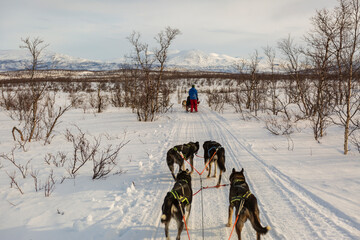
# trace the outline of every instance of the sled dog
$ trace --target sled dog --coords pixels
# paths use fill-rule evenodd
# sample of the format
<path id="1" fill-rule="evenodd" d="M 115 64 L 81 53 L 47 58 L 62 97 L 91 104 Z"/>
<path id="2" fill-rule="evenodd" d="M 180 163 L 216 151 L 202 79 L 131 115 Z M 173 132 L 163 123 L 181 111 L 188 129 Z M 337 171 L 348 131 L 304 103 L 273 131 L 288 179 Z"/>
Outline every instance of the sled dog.
<path id="1" fill-rule="evenodd" d="M 191 176 L 188 170 L 184 171 L 180 170 L 176 177 L 176 181 L 171 191 L 167 193 L 164 199 L 164 202 L 162 206 L 162 211 L 161 222 L 165 224 L 165 235 L 167 240 L 169 239 L 169 226 L 171 218 L 175 218 L 177 225 L 178 232 L 176 240 L 180 240 L 180 236 L 182 231 L 184 227 L 183 217 L 184 215 L 187 223 L 190 213 L 191 209 L 192 197 Z"/>
<path id="2" fill-rule="evenodd" d="M 187 109 L 187 102 L 188 101 L 184 100 L 182 102 L 182 106 L 186 111 Z"/>
<path id="3" fill-rule="evenodd" d="M 256 232 L 257 236 L 257 240 L 260 240 L 261 235 L 266 234 L 270 230 L 270 226 L 264 227 L 261 226 L 259 215 L 259 211 L 256 197 L 250 192 L 249 187 L 245 180 L 245 177 L 243 173 L 244 169 L 237 173 L 233 167 L 232 173 L 229 178 L 231 186 L 229 196 L 229 205 L 228 220 L 227 227 L 231 227 L 232 223 L 233 207 L 236 207 L 235 216 L 239 213 L 238 220 L 235 227 L 239 240 L 241 240 L 241 232 L 245 222 L 249 219 L 252 225 Z"/>
<path id="4" fill-rule="evenodd" d="M 210 177 L 211 173 L 212 164 L 214 163 L 214 173 L 213 177 L 217 178 L 216 177 L 217 165 L 220 169 L 220 173 L 219 178 L 217 184 L 219 186 L 221 182 L 222 172 L 226 172 L 225 163 L 225 151 L 223 147 L 218 142 L 214 141 L 205 141 L 203 145 L 204 153 L 204 157 L 205 165 L 207 165 L 208 164 L 207 171 L 208 169 L 208 178 Z M 211 158 L 211 163 L 210 161 L 209 165 L 208 162 Z"/>
<path id="5" fill-rule="evenodd" d="M 185 112 L 189 112 L 189 111 L 191 107 L 190 101 L 190 97 L 188 95 L 187 100 L 183 100 L 182 104 L 183 108 L 187 111 Z"/>
<path id="6" fill-rule="evenodd" d="M 176 180 L 176 178 L 174 172 L 174 165 L 175 163 L 179 165 L 179 172 L 181 170 L 180 169 L 185 170 L 185 166 L 184 157 L 186 160 L 190 160 L 191 166 L 191 174 L 193 171 L 193 161 L 194 155 L 198 153 L 199 147 L 199 142 L 191 142 L 182 145 L 178 145 L 168 150 L 167 155 L 167 164 L 169 168 L 174 179 Z"/>

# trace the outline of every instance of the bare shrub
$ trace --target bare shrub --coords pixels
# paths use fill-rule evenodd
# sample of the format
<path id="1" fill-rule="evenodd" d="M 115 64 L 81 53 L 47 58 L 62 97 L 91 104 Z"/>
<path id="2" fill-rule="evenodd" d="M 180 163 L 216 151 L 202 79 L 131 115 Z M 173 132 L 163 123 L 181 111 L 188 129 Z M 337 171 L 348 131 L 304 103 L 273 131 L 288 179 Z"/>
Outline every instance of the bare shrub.
<path id="1" fill-rule="evenodd" d="M 207 102 L 210 108 L 215 111 L 219 112 L 223 112 L 225 103 L 225 98 L 223 94 L 219 94 L 219 93 L 212 91 L 214 92 L 209 91 L 207 94 Z"/>
<path id="2" fill-rule="evenodd" d="M 70 165 L 68 169 L 67 170 L 71 177 L 74 178 L 76 177 L 76 174 L 80 168 L 84 166 L 86 162 L 93 159 L 100 145 L 100 139 L 95 138 L 94 141 L 95 140 L 93 144 L 86 138 L 86 134 L 79 128 L 77 128 L 79 132 L 77 136 L 73 135 L 67 128 L 66 132 L 65 137 L 66 135 L 67 140 L 73 143 L 73 156 L 71 160 L 68 161 L 70 161 Z"/>
<path id="3" fill-rule="evenodd" d="M 128 143 L 122 143 L 118 145 L 113 149 L 112 145 L 110 145 L 105 149 L 100 151 L 102 152 L 98 154 L 93 156 L 93 174 L 92 179 L 99 179 L 104 177 L 108 175 L 113 169 L 117 164 L 116 159 L 118 155 L 120 150 L 123 146 L 127 144 Z"/>
<path id="4" fill-rule="evenodd" d="M 121 84 L 118 82 L 116 82 L 114 87 L 112 91 L 111 92 L 110 98 L 111 104 L 115 107 L 124 107 L 125 105 L 125 94 L 123 89 L 122 88 Z"/>
<path id="5" fill-rule="evenodd" d="M 55 185 L 56 181 L 54 179 L 53 171 L 52 169 L 44 185 L 44 193 L 45 197 L 49 197 L 55 188 Z"/>
<path id="6" fill-rule="evenodd" d="M 6 172 L 10 179 L 11 180 L 10 184 L 10 188 L 14 188 L 18 190 L 22 195 L 24 194 L 17 181 L 16 180 L 16 171 L 13 171 L 13 172 L 9 174 L 10 173 Z"/>
<path id="7" fill-rule="evenodd" d="M 16 162 L 14 153 L 15 149 L 14 147 L 11 152 L 8 154 L 0 154 L 0 158 L 2 158 L 9 161 L 19 170 L 22 175 L 22 176 L 24 179 L 26 178 L 29 167 L 29 162 L 30 164 L 31 159 L 27 161 L 28 162 L 24 165 L 20 164 L 21 163 Z"/>
<path id="8" fill-rule="evenodd" d="M 45 144 L 49 143 L 54 135 L 54 128 L 58 125 L 60 117 L 73 106 L 71 105 L 56 107 L 55 101 L 56 93 L 52 92 L 46 91 L 49 85 L 45 83 L 28 83 L 23 86 L 17 88 L 14 92 L 13 99 L 13 106 L 8 106 L 7 111 L 8 115 L 14 120 L 19 122 L 17 126 L 13 127 L 12 132 L 14 140 L 18 142 L 20 146 L 25 150 L 25 146 L 27 142 L 31 142 L 33 140 L 44 140 Z"/>
<path id="9" fill-rule="evenodd" d="M 243 101 L 243 97 L 241 93 L 242 92 L 236 91 L 232 96 L 232 100 L 230 101 L 230 105 L 234 108 L 236 113 L 242 113 L 243 111 L 242 106 L 244 102 Z"/>
<path id="10" fill-rule="evenodd" d="M 289 135 L 293 133 L 294 132 L 294 128 L 293 124 L 289 119 L 284 116 L 281 117 L 279 116 L 268 115 L 266 119 L 265 120 L 265 125 L 267 130 L 271 133 L 275 135 Z"/>
<path id="11" fill-rule="evenodd" d="M 1 89 L 1 93 L 0 106 L 4 108 L 5 110 L 10 111 L 8 110 L 16 108 L 15 101 L 15 96 L 16 96 L 14 92 L 12 91 L 6 90 L 4 86 L 2 86 Z"/>
<path id="12" fill-rule="evenodd" d="M 44 142 L 45 144 L 50 143 L 52 138 L 54 137 L 53 132 L 54 129 L 56 125 L 57 125 L 60 118 L 60 117 L 72 107 L 72 105 L 68 105 L 63 107 L 59 107 L 56 111 L 53 106 L 54 105 L 50 106 L 47 112 L 49 117 L 45 118 L 44 117 L 45 135 L 45 140 Z"/>
<path id="13" fill-rule="evenodd" d="M 67 160 L 66 155 L 65 153 L 59 151 L 55 156 L 53 154 L 49 153 L 46 154 L 44 158 L 45 163 L 47 163 L 49 165 L 53 164 L 54 166 L 59 167 L 64 167 L 65 164 Z"/>
<path id="14" fill-rule="evenodd" d="M 359 153 L 360 153 L 360 131 L 357 131 L 353 133 L 350 138 L 351 143 L 356 147 Z"/>
<path id="15" fill-rule="evenodd" d="M 30 173 L 30 176 L 33 178 L 34 182 L 35 191 L 38 192 L 40 189 L 41 191 L 41 182 L 38 180 L 39 170 L 34 170 L 32 169 Z"/>

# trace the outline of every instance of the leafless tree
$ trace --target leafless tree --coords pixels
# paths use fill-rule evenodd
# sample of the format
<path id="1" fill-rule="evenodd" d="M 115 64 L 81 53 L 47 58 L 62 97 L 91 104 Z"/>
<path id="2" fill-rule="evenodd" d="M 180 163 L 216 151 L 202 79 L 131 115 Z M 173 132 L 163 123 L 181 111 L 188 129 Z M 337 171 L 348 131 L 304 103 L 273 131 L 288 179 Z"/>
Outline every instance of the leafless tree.
<path id="1" fill-rule="evenodd" d="M 165 64 L 168 58 L 168 52 L 172 42 L 174 41 L 177 35 L 181 34 L 180 30 L 175 28 L 172 28 L 168 26 L 155 37 L 155 39 L 159 46 L 156 48 L 154 52 L 156 59 L 160 66 L 159 67 L 159 71 L 157 79 L 156 94 L 156 108 L 159 108 L 159 92 L 161 88 L 160 84 L 162 79 L 164 68 L 165 70 Z"/>
<path id="2" fill-rule="evenodd" d="M 134 31 L 131 35 L 127 38 L 132 46 L 134 51 L 131 55 L 127 57 L 135 68 L 131 73 L 134 80 L 132 92 L 134 94 L 132 99 L 134 108 L 138 116 L 138 121 L 153 121 L 157 113 L 161 112 L 161 107 L 164 107 L 164 102 L 167 103 L 168 93 L 167 89 L 161 86 L 161 82 L 166 61 L 168 57 L 168 50 L 172 42 L 180 32 L 178 29 L 174 29 L 167 27 L 164 31 L 160 32 L 155 39 L 158 43 L 159 47 L 155 49 L 154 54 L 149 51 L 149 45 L 140 41 L 141 36 L 140 33 Z M 152 71 L 156 62 L 159 62 L 159 70 L 156 75 Z M 161 100 L 163 104 L 159 104 L 159 100 L 160 92 L 162 92 L 162 96 Z"/>
<path id="3" fill-rule="evenodd" d="M 255 111 L 255 115 L 257 115 L 257 111 L 259 110 L 260 98 L 260 90 L 259 85 L 260 81 L 257 77 L 258 70 L 258 66 L 260 61 L 260 58 L 257 50 L 255 50 L 253 54 L 250 55 L 249 68 L 251 79 L 249 86 L 250 87 L 247 87 L 249 93 L 248 94 L 247 106 L 251 109 Z"/>
<path id="4" fill-rule="evenodd" d="M 338 70 L 339 79 L 344 79 L 345 103 L 337 108 L 336 113 L 339 115 L 340 123 L 344 128 L 344 154 L 348 154 L 348 147 L 349 137 L 358 127 L 356 123 L 357 121 L 357 114 L 360 110 L 360 95 L 359 91 L 354 91 L 355 84 L 354 82 L 356 74 L 359 74 L 359 70 L 358 61 L 360 53 L 359 49 L 360 45 L 360 5 L 359 0 L 339 0 L 339 6 L 335 9 L 336 23 L 336 38 L 334 38 L 333 43 L 335 48 Z"/>
<path id="5" fill-rule="evenodd" d="M 150 73 L 154 63 L 156 59 L 150 53 L 148 44 L 140 42 L 141 34 L 135 31 L 127 38 L 133 47 L 134 51 L 128 58 L 135 67 L 135 72 L 140 71 L 140 74 L 139 78 L 135 79 L 136 85 L 134 90 L 136 94 L 133 99 L 139 121 L 153 121 L 155 115 L 156 101 L 155 91 L 156 83 L 153 76 Z"/>
<path id="6" fill-rule="evenodd" d="M 333 108 L 331 101 L 332 97 L 329 87 L 329 83 L 330 81 L 328 76 L 333 63 L 333 55 L 331 49 L 331 40 L 333 37 L 333 29 L 332 18 L 330 14 L 327 10 L 320 10 L 312 19 L 312 23 L 313 29 L 305 35 L 305 42 L 307 43 L 307 47 L 304 51 L 304 53 L 309 59 L 314 72 L 317 79 L 313 81 L 313 85 L 315 92 L 310 100 L 314 110 L 312 115 L 310 117 L 312 123 L 315 140 L 319 141 L 319 138 L 323 137 L 326 128 L 329 121 L 329 116 Z"/>
<path id="7" fill-rule="evenodd" d="M 302 69 L 302 65 L 301 60 L 303 56 L 302 53 L 301 47 L 294 43 L 294 39 L 290 35 L 286 38 L 282 39 L 278 42 L 278 47 L 281 52 L 285 57 L 286 64 L 285 62 L 284 68 L 290 75 L 295 82 L 296 92 L 295 97 L 300 99 L 301 104 L 299 104 L 299 109 L 304 112 L 305 116 L 310 116 L 310 110 L 308 105 L 307 96 L 307 92 L 308 87 L 305 82 L 300 76 L 300 72 Z M 288 88 L 292 89 L 292 85 Z M 298 102 L 296 98 L 294 102 Z"/>
<path id="8" fill-rule="evenodd" d="M 276 100 L 278 96 L 277 95 L 277 86 L 278 80 L 276 80 L 274 76 L 275 62 L 276 53 L 275 49 L 271 47 L 269 45 L 264 48 L 264 55 L 265 53 L 267 63 L 271 71 L 271 74 L 270 87 L 271 85 L 270 92 L 272 106 L 271 108 L 274 115 L 276 115 Z"/>
<path id="9" fill-rule="evenodd" d="M 38 69 L 40 61 L 40 56 L 44 49 L 48 47 L 49 45 L 44 42 L 40 37 L 36 37 L 32 39 L 31 40 L 29 36 L 25 38 L 21 38 L 22 44 L 20 47 L 21 48 L 28 50 L 32 57 L 30 66 L 28 67 L 27 67 L 30 72 L 31 79 L 33 79 L 35 74 L 35 71 Z"/>
<path id="10" fill-rule="evenodd" d="M 28 119 L 29 119 L 28 126 L 29 131 L 27 141 L 30 142 L 34 137 L 36 130 L 38 124 L 40 120 L 39 117 L 39 113 L 40 109 L 39 102 L 43 97 L 46 92 L 48 86 L 47 82 L 39 82 L 29 81 L 28 88 L 30 93 L 31 103 L 31 107 Z M 40 56 L 42 52 L 45 48 L 49 46 L 41 38 L 37 37 L 31 40 L 30 37 L 20 40 L 24 43 L 20 47 L 28 50 L 32 57 L 31 64 L 29 68 L 30 74 L 30 79 L 33 80 L 35 72 L 38 68 L 39 64 Z"/>

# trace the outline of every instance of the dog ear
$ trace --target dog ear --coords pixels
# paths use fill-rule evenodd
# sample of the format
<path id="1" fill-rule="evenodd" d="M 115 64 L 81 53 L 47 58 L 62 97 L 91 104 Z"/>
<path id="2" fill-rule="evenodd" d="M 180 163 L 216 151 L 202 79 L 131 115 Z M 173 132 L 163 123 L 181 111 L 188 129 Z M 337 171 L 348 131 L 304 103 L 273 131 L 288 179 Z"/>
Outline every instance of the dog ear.
<path id="1" fill-rule="evenodd" d="M 235 172 L 235 168 L 233 168 L 232 170 L 233 174 Z"/>
<path id="2" fill-rule="evenodd" d="M 242 170 L 239 172 L 241 173 L 245 172 L 244 171 L 243 167 Z"/>

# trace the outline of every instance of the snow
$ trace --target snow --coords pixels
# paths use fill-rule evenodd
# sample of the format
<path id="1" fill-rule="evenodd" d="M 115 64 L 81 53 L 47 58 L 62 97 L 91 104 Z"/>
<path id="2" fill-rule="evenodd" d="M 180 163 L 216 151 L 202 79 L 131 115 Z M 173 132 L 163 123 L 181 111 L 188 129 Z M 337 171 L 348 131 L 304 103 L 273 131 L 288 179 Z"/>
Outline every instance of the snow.
<path id="1" fill-rule="evenodd" d="M 138 122 L 131 110 L 109 108 L 102 114 L 86 113 L 76 108 L 64 114 L 51 145 L 45 145 L 41 142 L 34 142 L 27 145 L 27 152 L 17 148 L 14 153 L 16 161 L 23 164 L 30 160 L 31 169 L 39 171 L 39 179 L 44 184 L 52 169 L 56 182 L 55 188 L 49 197 L 44 197 L 44 190 L 35 191 L 33 180 L 29 174 L 24 180 L 19 172 L 8 160 L 0 159 L 0 240 L 27 240 L 102 239 L 106 240 L 121 239 L 165 239 L 164 228 L 160 221 L 163 199 L 174 183 L 166 163 L 166 153 L 174 145 L 197 141 L 216 140 L 225 147 L 227 171 L 223 174 L 222 183 L 228 183 L 232 168 L 239 170 L 243 168 L 252 193 L 258 198 L 261 224 L 272 228 L 262 239 L 360 239 L 360 155 L 354 148 L 346 157 L 342 152 L 342 129 L 335 126 L 330 127 L 326 136 L 318 143 L 313 140 L 311 129 L 305 123 L 292 135 L 293 147 L 289 149 L 289 142 L 285 137 L 272 135 L 264 128 L 264 123 L 253 118 L 245 121 L 230 109 L 219 115 L 201 103 L 198 113 L 187 113 L 175 102 L 173 110 L 161 116 L 154 122 Z M 66 168 L 44 163 L 44 156 L 49 153 L 55 155 L 60 151 L 71 157 L 72 144 L 63 136 L 67 128 L 74 134 L 78 133 L 76 126 L 85 132 L 89 138 L 101 136 L 103 146 L 129 141 L 120 151 L 117 168 L 106 179 L 92 180 L 92 164 L 88 162 L 74 179 L 65 179 L 61 184 L 61 177 L 67 175 Z M 227 220 L 229 187 L 204 189 L 202 193 L 204 206 L 201 205 L 201 193 L 194 196 L 188 224 L 191 239 L 202 239 L 203 225 L 205 239 L 228 239 L 232 229 L 225 226 Z M 0 115 L 0 154 L 9 154 L 14 145 L 10 129 L 17 124 L 1 110 Z M 242 232 L 243 239 L 255 239 L 255 232 L 248 221 Z M 17 171 L 16 178 L 24 193 L 10 187 L 9 173 Z M 192 176 L 192 187 L 194 192 L 200 189 L 200 177 L 195 171 Z M 214 186 L 217 181 L 213 178 L 207 179 L 204 173 L 202 177 L 203 186 Z M 195 167 L 201 171 L 204 166 L 203 159 L 195 157 Z M 176 225 L 173 221 L 170 227 L 170 239 L 175 239 Z M 183 230 L 181 238 L 187 240 L 187 233 Z M 202 147 L 197 155 L 204 155 Z M 231 238 L 236 240 L 236 232 Z M 204 216 L 202 224 L 202 209 Z"/>
<path id="2" fill-rule="evenodd" d="M 237 62 L 244 60 L 243 58 L 229 56 L 224 54 L 214 53 L 209 53 L 199 50 L 194 49 L 190 50 L 182 50 L 184 51 L 174 50 L 170 51 L 168 55 L 168 60 L 166 66 L 171 69 L 180 70 L 198 70 L 228 72 L 237 72 L 233 65 Z M 53 52 L 45 49 L 41 55 L 41 59 L 45 64 L 45 69 L 55 69 L 78 70 L 117 70 L 123 67 L 121 66 L 127 63 L 124 57 L 120 56 L 116 59 L 112 59 L 107 61 L 90 60 Z M 30 54 L 24 49 L 19 50 L 0 50 L 0 72 L 19 70 L 24 70 L 26 65 L 25 62 L 31 59 Z M 260 71 L 270 71 L 267 62 L 262 58 L 258 66 Z M 280 67 L 276 65 L 276 71 L 281 71 Z M 282 62 L 277 58 L 276 63 Z"/>

